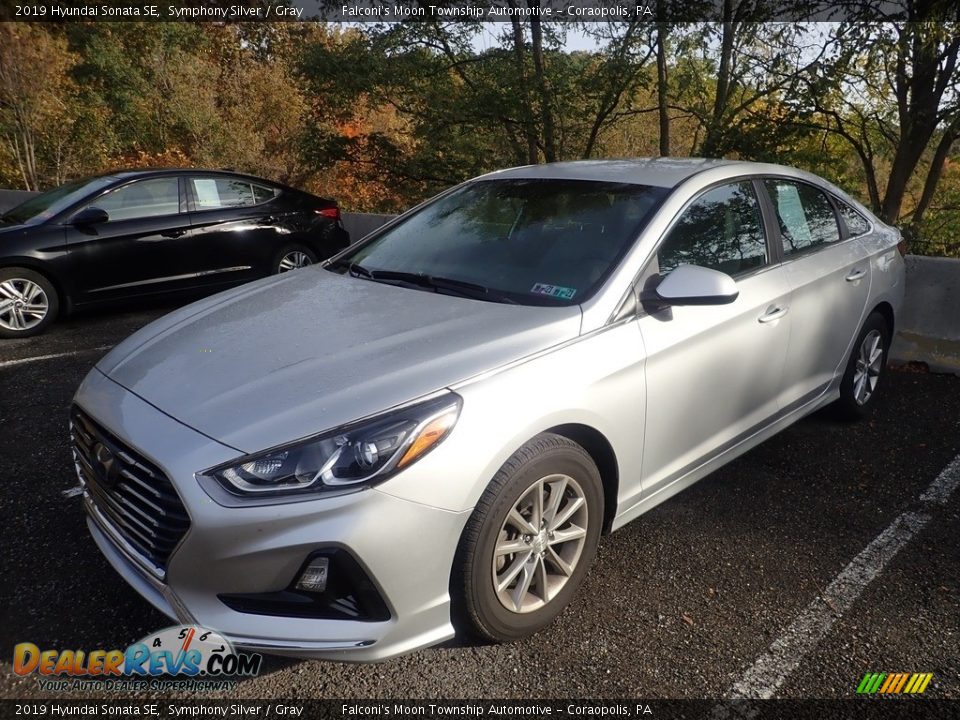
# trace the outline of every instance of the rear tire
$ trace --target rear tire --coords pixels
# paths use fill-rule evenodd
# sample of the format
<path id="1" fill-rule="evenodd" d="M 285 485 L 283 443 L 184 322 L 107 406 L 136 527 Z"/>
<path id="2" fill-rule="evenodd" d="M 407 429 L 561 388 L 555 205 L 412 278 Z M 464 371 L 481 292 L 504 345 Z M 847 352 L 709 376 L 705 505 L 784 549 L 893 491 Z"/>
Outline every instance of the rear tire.
<path id="1" fill-rule="evenodd" d="M 53 322 L 59 311 L 59 297 L 54 287 L 46 277 L 32 270 L 16 267 L 0 269 L 0 338 L 17 338 L 33 336 L 44 332 L 49 324 Z"/>
<path id="2" fill-rule="evenodd" d="M 509 642 L 528 637 L 550 624 L 570 602 L 594 559 L 603 520 L 603 488 L 597 465 L 583 448 L 566 438 L 552 434 L 541 434 L 519 449 L 499 470 L 484 493 L 467 523 L 457 552 L 451 584 L 454 613 L 469 632 L 481 638 L 498 642 Z"/>
<path id="3" fill-rule="evenodd" d="M 317 258 L 314 252 L 305 246 L 297 244 L 293 244 L 283 247 L 277 255 L 274 262 L 273 269 L 274 274 L 282 273 L 308 266 L 316 263 Z"/>
<path id="4" fill-rule="evenodd" d="M 882 389 L 890 343 L 890 331 L 886 318 L 879 313 L 875 312 L 868 317 L 854 343 L 840 387 L 840 397 L 835 405 L 836 413 L 840 418 L 853 421 L 867 417 L 872 411 L 878 391 Z"/>

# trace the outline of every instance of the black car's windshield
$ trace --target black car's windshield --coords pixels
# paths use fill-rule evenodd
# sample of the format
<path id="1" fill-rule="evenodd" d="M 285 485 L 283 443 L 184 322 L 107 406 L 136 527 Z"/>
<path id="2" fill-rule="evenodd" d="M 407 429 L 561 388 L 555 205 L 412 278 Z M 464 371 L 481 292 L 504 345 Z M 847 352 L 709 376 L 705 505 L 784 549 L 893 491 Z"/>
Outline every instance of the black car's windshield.
<path id="1" fill-rule="evenodd" d="M 667 189 L 633 184 L 578 180 L 496 179 L 473 182 L 444 196 L 337 261 L 329 269 L 373 280 L 444 292 L 456 292 L 458 283 L 479 299 L 527 304 L 572 305 L 591 296 L 627 251 Z"/>
<path id="2" fill-rule="evenodd" d="M 71 182 L 31 198 L 2 215 L 3 222 L 9 224 L 36 224 L 47 220 L 86 196 L 106 187 L 117 180 L 112 177 L 99 177 L 91 179 Z"/>

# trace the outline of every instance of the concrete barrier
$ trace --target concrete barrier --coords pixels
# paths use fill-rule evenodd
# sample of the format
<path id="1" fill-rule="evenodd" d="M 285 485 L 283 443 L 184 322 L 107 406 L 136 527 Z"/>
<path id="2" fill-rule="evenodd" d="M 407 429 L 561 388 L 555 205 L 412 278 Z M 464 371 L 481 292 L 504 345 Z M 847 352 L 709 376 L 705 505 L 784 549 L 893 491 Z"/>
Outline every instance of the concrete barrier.
<path id="1" fill-rule="evenodd" d="M 12 190 L 0 190 L 0 213 L 5 212 L 20 204 L 35 193 L 26 191 Z"/>
<path id="2" fill-rule="evenodd" d="M 956 259 L 907 255 L 906 295 L 891 353 L 892 360 L 900 362 L 915 361 L 925 362 L 932 370 L 960 374 L 960 260 Z"/>
<path id="3" fill-rule="evenodd" d="M 906 301 L 898 319 L 897 332 L 891 350 L 892 361 L 900 363 L 914 361 L 926 363 L 932 370 L 960 374 L 960 260 L 907 255 Z M 353 243 L 361 239 L 396 216 L 387 214 L 345 213 L 341 216 Z M 0 190 L 0 214 L 22 202 L 32 194 L 24 191 Z"/>
<path id="4" fill-rule="evenodd" d="M 361 213 L 351 213 L 343 212 L 342 219 L 345 228 L 350 234 L 351 242 L 356 242 L 396 217 L 395 215 L 385 214 Z"/>

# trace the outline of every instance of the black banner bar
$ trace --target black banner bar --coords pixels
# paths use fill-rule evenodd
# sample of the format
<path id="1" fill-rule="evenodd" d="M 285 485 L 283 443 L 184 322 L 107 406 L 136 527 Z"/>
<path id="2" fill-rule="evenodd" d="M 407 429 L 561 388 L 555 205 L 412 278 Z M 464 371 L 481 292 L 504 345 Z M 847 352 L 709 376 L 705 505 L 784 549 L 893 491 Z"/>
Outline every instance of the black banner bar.
<path id="1" fill-rule="evenodd" d="M 454 718 L 484 718 L 493 720 L 559 718 L 566 720 L 653 718 L 660 720 L 735 720 L 741 718 L 755 720 L 832 720 L 836 719 L 879 720 L 914 718 L 946 719 L 959 717 L 960 701 L 905 697 L 866 697 L 843 700 L 772 700 L 764 701 L 652 700 L 623 699 L 613 700 L 394 700 L 173 700 L 0 700 L 0 717 L 5 718 L 179 718 L 191 720 L 202 718 L 298 718 L 313 720 L 351 720 L 423 718 L 434 720 Z"/>
<path id="2" fill-rule="evenodd" d="M 320 21 L 357 23 L 378 22 L 510 22 L 516 18 L 553 23 L 639 21 L 662 22 L 705 22 L 834 21 L 853 20 L 867 22 L 929 20 L 931 11 L 944 21 L 960 21 L 960 3 L 923 6 L 924 17 L 915 16 L 915 5 L 907 0 L 743 0 L 733 4 L 718 0 L 544 0 L 526 2 L 508 2 L 504 0 L 191 0 L 169 2 L 154 0 L 0 0 L 0 20 L 31 22 L 151 21 L 232 22 Z"/>

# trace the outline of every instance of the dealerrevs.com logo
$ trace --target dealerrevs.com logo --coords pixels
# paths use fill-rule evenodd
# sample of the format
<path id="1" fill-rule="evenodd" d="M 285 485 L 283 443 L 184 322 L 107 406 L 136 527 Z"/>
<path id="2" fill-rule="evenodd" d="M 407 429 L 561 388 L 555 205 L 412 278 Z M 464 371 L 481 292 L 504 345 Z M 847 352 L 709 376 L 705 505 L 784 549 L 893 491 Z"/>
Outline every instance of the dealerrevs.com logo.
<path id="1" fill-rule="evenodd" d="M 122 650 L 43 649 L 30 642 L 19 643 L 14 647 L 13 670 L 19 676 L 36 674 L 42 689 L 47 690 L 133 690 L 160 689 L 172 685 L 182 688 L 186 685 L 193 689 L 225 689 L 231 686 L 238 676 L 254 676 L 260 671 L 262 655 L 235 651 L 230 643 L 217 632 L 197 626 L 174 626 L 150 635 Z"/>

